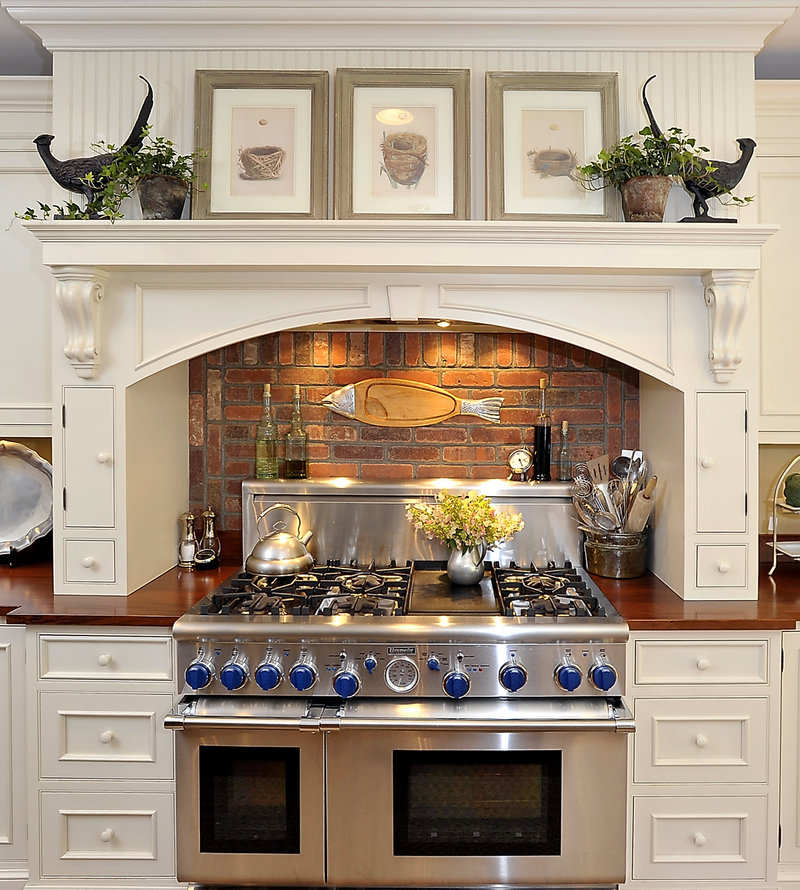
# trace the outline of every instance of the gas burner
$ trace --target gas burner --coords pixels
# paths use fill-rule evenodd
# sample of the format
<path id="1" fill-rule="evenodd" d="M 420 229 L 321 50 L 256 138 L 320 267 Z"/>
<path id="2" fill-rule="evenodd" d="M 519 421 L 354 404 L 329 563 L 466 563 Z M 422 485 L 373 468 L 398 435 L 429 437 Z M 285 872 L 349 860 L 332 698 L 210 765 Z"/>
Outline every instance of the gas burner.
<path id="1" fill-rule="evenodd" d="M 565 617 L 586 618 L 606 616 L 605 610 L 589 587 L 585 579 L 568 561 L 562 566 L 549 565 L 545 568 L 531 567 L 527 570 L 513 565 L 507 568 L 493 566 L 493 576 L 504 613 L 509 616 L 534 618 L 539 617 L 561 618 Z"/>
<path id="2" fill-rule="evenodd" d="M 341 614 L 354 615 L 358 614 L 371 615 L 391 615 L 402 614 L 402 600 L 395 597 L 380 595 L 370 593 L 333 593 L 324 597 L 315 611 L 316 615 L 330 615 Z"/>

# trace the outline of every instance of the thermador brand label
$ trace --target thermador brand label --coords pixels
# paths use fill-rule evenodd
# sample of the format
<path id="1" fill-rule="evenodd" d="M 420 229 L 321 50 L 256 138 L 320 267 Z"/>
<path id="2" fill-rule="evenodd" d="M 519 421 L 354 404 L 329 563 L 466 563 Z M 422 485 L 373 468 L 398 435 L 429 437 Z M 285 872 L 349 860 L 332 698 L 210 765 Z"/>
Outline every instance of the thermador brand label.
<path id="1" fill-rule="evenodd" d="M 387 654 L 392 655 L 416 655 L 416 646 L 404 646 L 402 647 L 387 647 Z"/>

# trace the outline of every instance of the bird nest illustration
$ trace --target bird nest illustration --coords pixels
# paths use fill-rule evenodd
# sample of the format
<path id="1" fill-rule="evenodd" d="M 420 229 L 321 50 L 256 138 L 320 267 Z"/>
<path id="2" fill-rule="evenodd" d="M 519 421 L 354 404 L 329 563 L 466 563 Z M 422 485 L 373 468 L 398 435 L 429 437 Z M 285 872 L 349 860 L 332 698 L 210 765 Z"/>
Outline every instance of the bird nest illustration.
<path id="1" fill-rule="evenodd" d="M 383 158 L 383 166 L 390 179 L 397 184 L 410 187 L 418 183 L 427 165 L 427 140 L 420 134 L 407 132 L 384 135 L 384 140 L 380 146 Z"/>
<path id="2" fill-rule="evenodd" d="M 280 147 L 268 145 L 248 148 L 239 150 L 239 164 L 243 177 L 247 179 L 264 180 L 279 178 L 281 172 L 281 168 L 286 152 Z"/>
<path id="3" fill-rule="evenodd" d="M 550 149 L 539 151 L 531 150 L 527 154 L 531 170 L 543 176 L 571 176 L 574 169 L 577 164 L 577 158 L 574 152 L 564 149 Z"/>

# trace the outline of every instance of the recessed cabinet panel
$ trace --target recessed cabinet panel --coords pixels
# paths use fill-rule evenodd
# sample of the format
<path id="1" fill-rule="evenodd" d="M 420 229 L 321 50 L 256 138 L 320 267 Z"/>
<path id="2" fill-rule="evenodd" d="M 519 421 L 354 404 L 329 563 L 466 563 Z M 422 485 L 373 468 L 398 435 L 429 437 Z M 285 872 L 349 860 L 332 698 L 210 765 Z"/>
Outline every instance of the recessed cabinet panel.
<path id="1" fill-rule="evenodd" d="M 768 684 L 767 662 L 769 647 L 767 640 L 699 640 L 693 641 L 653 640 L 636 640 L 635 645 L 635 682 L 639 685 L 664 685 L 689 684 L 693 685 L 734 684 Z"/>
<path id="2" fill-rule="evenodd" d="M 765 782 L 767 777 L 767 749 L 768 735 L 765 731 L 769 711 L 767 698 L 698 698 L 692 699 L 676 698 L 672 699 L 637 699 L 634 708 L 637 731 L 634 738 L 634 780 L 638 783 L 678 782 L 685 783 L 706 783 Z"/>
<path id="3" fill-rule="evenodd" d="M 697 532 L 746 532 L 746 435 L 745 428 L 746 394 L 742 392 L 697 393 Z"/>
<path id="4" fill-rule="evenodd" d="M 40 776 L 46 778 L 171 779 L 173 774 L 171 738 L 162 728 L 164 717 L 171 707 L 173 697 L 169 694 L 133 694 L 41 692 L 40 709 L 42 732 L 40 755 Z"/>
<path id="5" fill-rule="evenodd" d="M 747 575 L 747 545 L 697 545 L 697 587 L 746 587 Z"/>
<path id="6" fill-rule="evenodd" d="M 128 877 L 139 878 L 174 874 L 173 838 L 174 808 L 172 795 L 168 793 L 104 793 L 42 792 L 41 797 L 41 813 L 42 835 L 46 842 L 43 846 L 41 868 L 42 876 Z"/>
<path id="7" fill-rule="evenodd" d="M 113 583 L 115 579 L 115 540 L 70 539 L 64 541 L 64 576 L 66 582 L 91 583 Z"/>
<path id="8" fill-rule="evenodd" d="M 633 803 L 633 829 L 635 840 L 632 878 L 691 881 L 706 880 L 716 881 L 766 878 L 766 851 L 767 797 L 673 797 L 635 797 Z"/>
<path id="9" fill-rule="evenodd" d="M 172 680 L 171 637 L 126 636 L 118 635 L 83 635 L 41 634 L 39 638 L 39 679 L 154 680 Z"/>
<path id="10" fill-rule="evenodd" d="M 64 482 L 66 491 L 65 527 L 113 528 L 115 524 L 114 484 L 114 390 L 110 387 L 87 387 L 64 387 Z"/>

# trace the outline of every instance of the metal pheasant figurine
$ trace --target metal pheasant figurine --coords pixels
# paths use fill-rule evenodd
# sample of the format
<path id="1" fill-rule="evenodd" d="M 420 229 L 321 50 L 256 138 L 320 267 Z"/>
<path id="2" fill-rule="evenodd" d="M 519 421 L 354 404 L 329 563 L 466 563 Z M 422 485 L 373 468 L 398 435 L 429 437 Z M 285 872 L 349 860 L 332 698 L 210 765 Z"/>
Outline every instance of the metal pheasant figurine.
<path id="1" fill-rule="evenodd" d="M 693 207 L 694 217 L 688 217 L 680 221 L 713 222 L 736 222 L 735 219 L 710 217 L 709 212 L 708 199 L 730 193 L 741 180 L 752 157 L 757 143 L 752 138 L 740 138 L 736 140 L 742 153 L 735 162 L 712 160 L 696 164 L 694 170 L 683 175 L 684 186 L 693 197 Z M 657 75 L 652 75 L 645 82 L 642 88 L 642 100 L 653 134 L 657 137 L 663 138 L 663 134 L 654 116 L 646 96 L 646 87 Z"/>
<path id="2" fill-rule="evenodd" d="M 101 175 L 102 169 L 113 161 L 116 153 L 106 153 L 87 157 L 59 160 L 52 154 L 50 147 L 55 136 L 48 134 L 41 134 L 33 140 L 46 167 L 57 184 L 69 191 L 78 193 L 84 196 L 90 204 L 106 183 Z M 141 79 L 147 84 L 148 91 L 129 136 L 121 147 L 138 149 L 142 146 L 150 113 L 153 107 L 153 89 L 148 80 L 140 75 Z M 91 179 L 87 181 L 87 174 L 92 174 Z"/>

